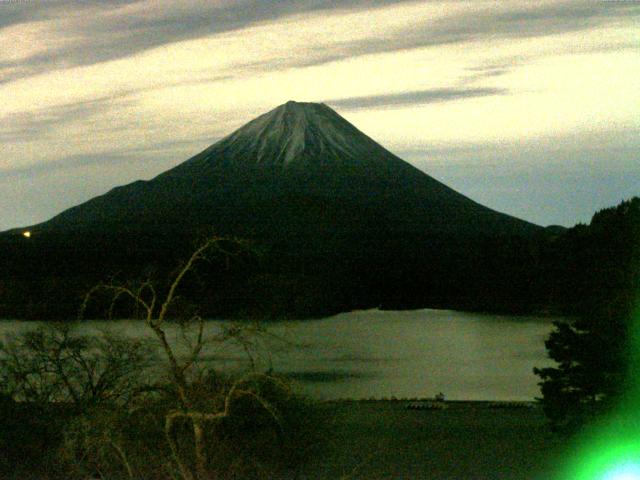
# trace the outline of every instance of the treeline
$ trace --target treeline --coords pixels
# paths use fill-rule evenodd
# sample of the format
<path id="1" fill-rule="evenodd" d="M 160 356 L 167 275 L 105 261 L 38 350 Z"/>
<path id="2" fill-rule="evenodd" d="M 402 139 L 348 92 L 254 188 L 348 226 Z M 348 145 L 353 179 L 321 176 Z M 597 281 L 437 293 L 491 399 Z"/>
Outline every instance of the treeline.
<path id="1" fill-rule="evenodd" d="M 231 318 L 296 318 L 317 317 L 358 308 L 398 309 L 432 307 L 522 314 L 537 313 L 575 314 L 588 309 L 594 296 L 616 292 L 631 276 L 635 266 L 631 250 L 638 237 L 629 222 L 629 212 L 637 211 L 639 199 L 635 198 L 619 205 L 596 213 L 589 225 L 579 224 L 572 228 L 551 227 L 528 235 L 442 235 L 370 237 L 364 234 L 318 238 L 312 242 L 297 237 L 266 241 L 256 238 L 248 239 L 246 250 L 221 263 L 215 262 L 199 267 L 199 276 L 189 291 L 204 315 Z M 128 280 L 152 276 L 158 280 L 164 278 L 187 257 L 199 235 L 195 232 L 161 230 L 160 234 L 131 226 L 115 235 L 103 232 L 62 233 L 43 231 L 27 239 L 18 232 L 0 237 L 0 318 L 55 319 L 73 318 L 83 294 L 95 284 L 113 278 Z"/>
<path id="2" fill-rule="evenodd" d="M 640 266 L 640 198 L 635 197 L 614 207 L 604 209 L 594 214 L 589 225 L 580 224 L 566 231 L 546 245 L 540 274 L 546 284 L 542 289 L 549 304 L 556 305 L 564 312 L 572 314 L 582 314 L 591 312 L 605 300 L 609 302 L 614 300 L 620 303 L 630 304 L 638 291 Z"/>

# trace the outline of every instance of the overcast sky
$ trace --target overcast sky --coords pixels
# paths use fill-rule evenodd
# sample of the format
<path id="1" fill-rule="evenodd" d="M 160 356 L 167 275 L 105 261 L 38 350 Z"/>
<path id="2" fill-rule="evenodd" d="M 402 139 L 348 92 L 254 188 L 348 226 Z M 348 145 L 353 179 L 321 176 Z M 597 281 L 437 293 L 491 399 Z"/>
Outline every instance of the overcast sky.
<path id="1" fill-rule="evenodd" d="M 152 177 L 190 157 L 261 113 L 290 100 L 324 102 L 392 152 L 480 203 L 536 223 L 566 225 L 588 221 L 594 211 L 640 193 L 640 0 L 537 1 L 259 0 L 0 1 L 0 230 L 37 223 L 121 184 Z"/>

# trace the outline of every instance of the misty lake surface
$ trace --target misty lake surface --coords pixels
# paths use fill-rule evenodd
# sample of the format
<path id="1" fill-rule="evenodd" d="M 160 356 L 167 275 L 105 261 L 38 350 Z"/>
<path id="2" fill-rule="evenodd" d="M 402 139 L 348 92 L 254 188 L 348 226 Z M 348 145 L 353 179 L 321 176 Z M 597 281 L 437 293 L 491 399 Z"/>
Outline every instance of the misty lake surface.
<path id="1" fill-rule="evenodd" d="M 287 321 L 265 324 L 266 332 L 253 338 L 252 357 L 257 366 L 290 376 L 306 394 L 319 399 L 387 397 L 409 398 L 432 397 L 442 391 L 450 400 L 531 400 L 541 394 L 532 368 L 553 365 L 547 357 L 544 342 L 552 329 L 551 318 L 517 317 L 425 309 L 409 311 L 387 311 L 371 310 L 346 313 L 319 320 Z M 228 343 L 222 344 L 211 341 L 202 352 L 203 360 L 215 367 L 231 370 L 247 368 L 249 358 L 240 346 Z M 150 333 L 142 321 L 124 320 L 111 322 L 85 321 L 78 327 L 86 334 L 114 331 L 132 337 L 150 337 Z M 34 327 L 34 323 L 3 321 L 0 325 L 0 337 Z M 185 351 L 189 337 L 182 334 L 178 327 L 168 327 L 168 336 L 178 349 Z M 213 338 L 227 322 L 206 321 L 205 336 Z"/>

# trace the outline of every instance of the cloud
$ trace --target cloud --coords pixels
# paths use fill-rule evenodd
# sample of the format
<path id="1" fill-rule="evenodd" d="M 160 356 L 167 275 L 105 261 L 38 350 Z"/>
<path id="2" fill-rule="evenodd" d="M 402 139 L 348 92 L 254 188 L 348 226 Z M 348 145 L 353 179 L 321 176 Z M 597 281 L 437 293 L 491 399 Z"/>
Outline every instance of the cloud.
<path id="1" fill-rule="evenodd" d="M 640 14 L 640 4 L 629 2 L 599 2 L 588 1 L 540 2 L 533 6 L 517 2 L 503 1 L 498 8 L 495 4 L 480 1 L 466 8 L 449 7 L 443 9 L 444 14 L 432 16 L 429 3 L 423 9 L 412 7 L 417 17 L 408 19 L 412 24 L 404 24 L 390 31 L 380 31 L 375 28 L 370 28 L 371 35 L 350 40 L 333 40 L 301 57 L 289 56 L 262 64 L 264 69 L 311 66 L 376 54 L 468 43 L 479 43 L 484 41 L 511 40 L 538 38 L 592 30 L 608 25 L 615 25 L 627 22 L 631 28 L 634 24 L 634 17 Z M 363 10 L 358 27 L 377 27 L 376 11 L 367 12 Z M 628 42 L 616 47 L 629 48 L 633 44 Z M 494 69 L 493 74 L 500 73 Z M 450 8 L 453 13 L 447 13 Z"/>
<path id="2" fill-rule="evenodd" d="M 521 38 L 538 37 L 592 29 L 604 24 L 628 20 L 640 12 L 640 5 L 632 2 L 600 2 L 589 0 L 538 3 L 532 6 L 509 0 L 498 5 L 481 1 L 464 8 L 453 2 L 424 3 L 425 12 L 442 4 L 436 17 L 425 15 L 415 25 L 379 35 L 375 15 L 384 7 L 400 5 L 419 10 L 423 5 L 406 0 L 337 1 L 321 0 L 260 0 L 214 1 L 194 0 L 182 2 L 132 0 L 115 2 L 37 2 L 0 4 L 3 14 L 0 29 L 35 21 L 49 22 L 48 27 L 57 38 L 66 41 L 46 42 L 40 51 L 34 52 L 26 58 L 0 61 L 0 83 L 56 69 L 93 64 L 132 56 L 143 51 L 177 42 L 206 37 L 292 17 L 351 11 L 358 14 L 360 27 L 368 27 L 369 35 L 363 38 L 333 42 L 302 57 L 284 57 L 275 62 L 266 62 L 260 66 L 266 70 L 292 66 L 306 66 L 371 54 L 499 38 Z"/>
<path id="3" fill-rule="evenodd" d="M 109 168 L 120 165 L 127 168 L 134 164 L 145 164 L 149 169 L 149 164 L 156 163 L 160 165 L 160 170 L 155 169 L 159 173 L 165 168 L 169 168 L 187 159 L 203 149 L 203 145 L 213 143 L 210 137 L 199 137 L 186 140 L 179 140 L 159 141 L 152 147 L 115 148 L 105 152 L 76 154 L 49 160 L 45 162 L 4 168 L 0 168 L 0 174 L 4 180 L 14 177 L 34 178 L 41 175 L 47 175 L 55 172 L 68 170 L 72 171 L 79 168 L 94 165 Z M 186 151 L 191 152 L 186 155 L 179 153 L 172 153 Z"/>
<path id="4" fill-rule="evenodd" d="M 231 31 L 241 30 L 250 26 L 290 16 L 327 10 L 348 9 L 367 10 L 375 7 L 409 2 L 406 0 L 372 0 L 365 3 L 353 0 L 332 1 L 326 0 L 256 0 L 216 1 L 194 0 L 184 2 L 141 0 L 110 2 L 33 2 L 0 4 L 4 16 L 0 22 L 0 37 L 3 28 L 35 22 L 50 22 L 50 28 L 59 35 L 74 38 L 73 44 L 46 49 L 25 59 L 0 62 L 0 82 L 5 82 L 54 69 L 88 65 L 132 56 L 143 51 L 176 42 L 200 38 Z"/>
<path id="5" fill-rule="evenodd" d="M 128 88 L 117 88 L 110 93 L 85 100 L 53 105 L 48 107 L 28 109 L 0 114 L 0 142 L 6 143 L 19 143 L 37 141 L 44 141 L 48 135 L 59 135 L 68 125 L 80 122 L 84 124 L 88 132 L 91 127 L 97 127 L 102 131 L 113 130 L 115 131 L 130 127 L 123 121 L 122 125 L 110 123 L 106 125 L 103 121 L 105 114 L 110 112 L 115 115 L 121 108 L 134 106 L 139 95 L 178 86 L 183 87 L 195 86 L 232 79 L 233 75 L 212 75 L 199 78 L 190 78 L 177 81 L 166 81 L 161 84 Z"/>
<path id="6" fill-rule="evenodd" d="M 517 55 L 519 56 L 509 56 L 498 61 L 494 60 L 484 61 L 474 66 L 467 67 L 465 70 L 465 74 L 461 81 L 462 84 L 467 84 L 494 78 L 502 76 L 507 74 L 522 64 L 527 60 L 529 61 L 533 60 L 533 56 Z"/>
<path id="7" fill-rule="evenodd" d="M 99 154 L 75 155 L 42 163 L 12 168 L 0 169 L 3 179 L 16 176 L 33 178 L 33 177 L 44 174 L 49 174 L 56 171 L 74 169 L 91 165 L 104 165 L 108 164 L 115 165 L 133 160 L 132 156 L 122 153 L 110 152 L 105 154 Z"/>
<path id="8" fill-rule="evenodd" d="M 329 104 L 337 108 L 354 109 L 426 104 L 451 101 L 469 98 L 501 95 L 505 95 L 509 92 L 505 89 L 493 88 L 437 88 L 431 89 L 391 94 L 387 94 L 339 99 L 325 101 Z"/>
<path id="9" fill-rule="evenodd" d="M 547 4 L 539 4 L 534 7 L 525 6 L 521 3 L 504 2 L 502 8 L 484 8 L 467 10 L 423 23 L 422 28 L 398 31 L 390 37 L 380 38 L 374 37 L 345 46 L 345 50 L 353 55 L 362 55 L 378 52 L 386 52 L 486 40 L 544 37 L 565 33 L 592 29 L 607 23 L 614 23 L 622 19 L 630 19 L 632 15 L 640 13 L 640 5 L 622 2 L 614 3 L 610 6 L 602 2 L 587 1 L 589 2 L 563 2 Z"/>
<path id="10" fill-rule="evenodd" d="M 43 108 L 30 111 L 6 114 L 0 117 L 0 142 L 22 142 L 40 139 L 50 131 L 59 129 L 68 123 L 80 120 L 86 121 L 93 117 L 116 107 L 117 105 L 112 96 L 108 96 L 85 101 L 73 102 L 51 108 Z"/>

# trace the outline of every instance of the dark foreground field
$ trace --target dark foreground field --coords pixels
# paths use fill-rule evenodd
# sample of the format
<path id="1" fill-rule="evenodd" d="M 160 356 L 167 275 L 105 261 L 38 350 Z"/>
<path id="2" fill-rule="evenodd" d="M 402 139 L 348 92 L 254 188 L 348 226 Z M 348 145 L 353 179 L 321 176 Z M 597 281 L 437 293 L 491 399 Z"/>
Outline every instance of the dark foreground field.
<path id="1" fill-rule="evenodd" d="M 332 417 L 330 449 L 322 458 L 310 465 L 303 478 L 314 479 L 454 479 L 458 480 L 473 479 L 553 479 L 557 460 L 561 451 L 562 439 L 553 434 L 546 428 L 544 415 L 538 406 L 530 408 L 502 406 L 483 402 L 447 402 L 445 410 L 411 410 L 406 408 L 408 401 L 366 401 L 348 402 L 342 401 L 325 404 Z"/>
<path id="2" fill-rule="evenodd" d="M 480 402 L 446 402 L 444 409 L 413 410 L 407 408 L 409 401 L 346 401 L 320 403 L 308 412 L 310 425 L 309 438 L 296 437 L 283 455 L 294 452 L 307 460 L 281 469 L 244 470 L 236 468 L 215 478 L 241 480 L 321 480 L 382 479 L 479 480 L 484 479 L 513 480 L 567 480 L 558 478 L 556 464 L 560 461 L 565 439 L 548 431 L 542 410 L 537 406 Z M 19 479 L 68 478 L 60 468 L 49 471 L 45 432 L 37 432 L 26 445 L 19 443 L 26 441 L 16 433 L 13 440 L 0 446 L 0 479 Z M 162 458 L 150 457 L 145 448 L 133 452 L 142 452 L 151 463 L 145 478 L 155 478 L 152 465 L 162 466 Z M 11 437 L 13 427 L 20 427 L 20 419 L 4 415 L 5 436 Z M 137 473 L 130 476 L 116 474 L 117 470 L 98 479 L 140 478 Z M 228 437 L 227 442 L 247 443 L 247 437 Z M 7 459 L 13 459 L 13 469 L 9 464 L 1 465 L 5 454 Z M 81 444 L 80 449 L 86 455 L 94 449 L 84 450 L 87 445 Z M 235 450 L 227 443 L 228 455 L 234 455 Z M 46 418 L 44 423 L 32 420 L 33 425 L 46 425 Z M 41 448 L 45 454 L 43 458 L 37 454 Z M 163 478 L 169 478 L 161 468 Z M 25 454 L 23 459 L 20 455 L 21 449 Z M 90 478 L 82 475 L 73 478 Z M 145 470 L 138 464 L 138 471 Z"/>

